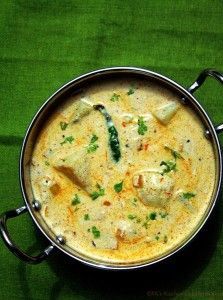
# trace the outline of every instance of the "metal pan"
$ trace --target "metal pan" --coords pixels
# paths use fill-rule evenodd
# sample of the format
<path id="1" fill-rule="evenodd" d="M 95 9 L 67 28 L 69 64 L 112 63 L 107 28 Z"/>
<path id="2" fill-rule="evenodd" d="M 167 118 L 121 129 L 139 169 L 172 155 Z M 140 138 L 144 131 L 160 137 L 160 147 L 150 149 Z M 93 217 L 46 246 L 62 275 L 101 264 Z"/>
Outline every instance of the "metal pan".
<path id="1" fill-rule="evenodd" d="M 4 242 L 8 249 L 20 259 L 29 263 L 36 264 L 46 259 L 56 248 L 72 258 L 91 266 L 103 269 L 132 269 L 151 265 L 169 257 L 184 247 L 200 230 L 207 220 L 214 206 L 219 194 L 222 178 L 222 157 L 220 145 L 217 134 L 223 132 L 223 124 L 214 126 L 208 115 L 201 105 L 196 99 L 193 94 L 203 83 L 209 75 L 223 84 L 223 75 L 215 70 L 206 69 L 200 74 L 195 82 L 187 89 L 168 78 L 157 73 L 148 70 L 131 67 L 113 67 L 94 71 L 81 76 L 73 80 L 62 87 L 49 98 L 43 105 L 36 114 L 30 124 L 25 135 L 21 151 L 19 168 L 20 172 L 20 184 L 24 200 L 24 205 L 18 208 L 3 213 L 0 217 L 0 232 Z M 58 106 L 66 97 L 79 92 L 82 89 L 90 82 L 108 78 L 116 78 L 119 76 L 123 77 L 130 76 L 147 79 L 167 88 L 177 94 L 183 103 L 190 106 L 196 112 L 206 129 L 204 133 L 207 138 L 211 140 L 215 153 L 216 167 L 216 180 L 213 194 L 208 207 L 202 219 L 190 235 L 179 245 L 160 256 L 146 262 L 130 264 L 116 264 L 101 262 L 76 252 L 68 247 L 64 236 L 57 236 L 47 227 L 39 213 L 41 206 L 39 202 L 34 199 L 31 186 L 29 168 L 30 160 L 35 142 L 42 125 L 55 106 Z M 27 254 L 15 245 L 11 238 L 7 228 L 7 220 L 18 216 L 28 211 L 34 222 L 43 234 L 49 241 L 50 245 L 41 253 L 35 257 Z"/>

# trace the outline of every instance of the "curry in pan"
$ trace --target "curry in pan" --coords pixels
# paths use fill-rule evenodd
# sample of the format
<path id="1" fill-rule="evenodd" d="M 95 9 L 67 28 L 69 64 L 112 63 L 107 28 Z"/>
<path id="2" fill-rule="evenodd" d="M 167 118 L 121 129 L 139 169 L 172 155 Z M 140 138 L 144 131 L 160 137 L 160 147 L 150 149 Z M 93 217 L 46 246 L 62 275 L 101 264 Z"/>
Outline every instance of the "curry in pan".
<path id="1" fill-rule="evenodd" d="M 211 200 L 215 179 L 215 165 L 214 152 L 211 144 L 205 137 L 202 123 L 190 107 L 184 105 L 177 96 L 165 88 L 144 80 L 116 79 L 89 85 L 84 91 L 67 99 L 52 114 L 45 124 L 39 135 L 33 152 L 31 166 L 31 179 L 34 196 L 42 204 L 41 215 L 46 223 L 56 235 L 63 235 L 66 239 L 66 244 L 73 250 L 93 258 L 112 263 L 125 263 L 149 260 L 166 252 L 187 238 L 202 218 Z"/>

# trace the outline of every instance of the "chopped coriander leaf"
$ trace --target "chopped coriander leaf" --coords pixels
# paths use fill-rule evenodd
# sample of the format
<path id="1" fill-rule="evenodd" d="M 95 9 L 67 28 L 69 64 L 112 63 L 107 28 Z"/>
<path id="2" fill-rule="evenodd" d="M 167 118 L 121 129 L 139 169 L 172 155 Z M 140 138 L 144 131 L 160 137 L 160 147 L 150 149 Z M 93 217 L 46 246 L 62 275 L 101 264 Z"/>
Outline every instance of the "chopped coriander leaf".
<path id="1" fill-rule="evenodd" d="M 118 101 L 120 97 L 120 95 L 115 93 L 113 93 L 113 96 L 109 99 L 113 102 Z"/>
<path id="2" fill-rule="evenodd" d="M 152 220 L 156 220 L 157 215 L 156 212 L 154 212 L 150 213 L 147 217 L 148 221 L 149 219 Z"/>
<path id="3" fill-rule="evenodd" d="M 60 126 L 62 131 L 66 130 L 66 129 L 68 125 L 68 123 L 64 122 L 60 122 Z"/>
<path id="4" fill-rule="evenodd" d="M 155 238 L 158 242 L 159 239 L 159 236 L 155 236 Z"/>
<path id="5" fill-rule="evenodd" d="M 76 193 L 75 196 L 72 201 L 72 205 L 76 205 L 81 203 L 81 202 L 79 197 Z"/>
<path id="6" fill-rule="evenodd" d="M 93 201 L 94 200 L 95 200 L 100 196 L 98 192 L 94 191 L 96 192 L 92 192 L 90 195 Z"/>
<path id="7" fill-rule="evenodd" d="M 183 200 L 187 200 L 191 199 L 191 198 L 196 196 L 196 194 L 192 192 L 185 192 L 187 193 L 182 193 L 181 198 Z"/>
<path id="8" fill-rule="evenodd" d="M 85 214 L 84 216 L 84 220 L 90 220 L 89 214 Z"/>
<path id="9" fill-rule="evenodd" d="M 144 135 L 145 133 L 148 129 L 147 125 L 146 125 L 144 120 L 143 117 L 139 117 L 138 122 L 138 132 L 140 135 Z"/>
<path id="10" fill-rule="evenodd" d="M 123 181 L 121 181 L 121 182 L 114 185 L 114 190 L 118 193 L 122 191 L 123 185 Z"/>
<path id="11" fill-rule="evenodd" d="M 137 199 L 135 198 L 133 198 L 131 202 L 134 206 L 138 206 L 137 205 L 136 202 L 137 204 Z"/>
<path id="12" fill-rule="evenodd" d="M 74 140 L 73 136 L 70 136 L 65 138 L 66 142 L 72 143 Z"/>
<path id="13" fill-rule="evenodd" d="M 167 235 L 165 235 L 164 238 L 164 243 L 167 243 L 168 239 Z"/>
<path id="14" fill-rule="evenodd" d="M 160 218 L 164 218 L 169 214 L 167 212 L 161 212 L 158 214 L 162 217 Z"/>
<path id="15" fill-rule="evenodd" d="M 87 153 L 91 153 L 96 151 L 99 146 L 100 145 L 96 144 L 96 142 L 98 139 L 98 137 L 94 134 L 93 134 L 91 139 L 90 142 L 90 143 L 87 148 Z"/>
<path id="16" fill-rule="evenodd" d="M 163 174 L 168 173 L 172 171 L 176 171 L 176 162 L 169 160 L 167 161 L 162 161 L 160 164 L 160 166 L 165 166 L 164 170 L 162 171 L 161 175 L 165 175 Z"/>
<path id="17" fill-rule="evenodd" d="M 98 184 L 96 185 L 98 189 L 98 191 L 95 191 L 90 194 L 90 197 L 93 199 L 91 200 L 95 200 L 100 196 L 101 196 L 105 195 L 105 191 L 104 188 L 103 188 Z"/>
<path id="18" fill-rule="evenodd" d="M 93 226 L 91 231 L 92 231 L 94 238 L 99 238 L 100 236 L 100 232 L 97 228 L 96 226 Z"/>
<path id="19" fill-rule="evenodd" d="M 96 151 L 99 146 L 97 145 L 99 144 L 90 144 L 87 149 L 87 153 L 91 153 Z"/>
<path id="20" fill-rule="evenodd" d="M 183 158 L 181 154 L 175 150 L 170 148 L 170 147 L 167 146 L 163 147 L 167 150 L 169 150 L 174 158 L 176 159 L 174 160 L 178 159 L 182 159 Z"/>
<path id="21" fill-rule="evenodd" d="M 90 143 L 93 143 L 97 141 L 98 139 L 98 137 L 94 134 L 93 133 Z"/>
<path id="22" fill-rule="evenodd" d="M 132 220 L 136 218 L 138 216 L 130 214 L 126 217 L 128 217 L 128 219 Z"/>
<path id="23" fill-rule="evenodd" d="M 51 164 L 47 161 L 45 161 L 45 165 L 48 166 Z"/>
<path id="24" fill-rule="evenodd" d="M 63 142 L 59 143 L 62 145 L 66 143 L 70 143 L 71 144 L 74 140 L 73 136 L 67 136 L 69 137 L 65 137 Z"/>
<path id="25" fill-rule="evenodd" d="M 127 95 L 131 95 L 134 94 L 135 90 L 132 86 L 128 91 L 127 94 Z"/>

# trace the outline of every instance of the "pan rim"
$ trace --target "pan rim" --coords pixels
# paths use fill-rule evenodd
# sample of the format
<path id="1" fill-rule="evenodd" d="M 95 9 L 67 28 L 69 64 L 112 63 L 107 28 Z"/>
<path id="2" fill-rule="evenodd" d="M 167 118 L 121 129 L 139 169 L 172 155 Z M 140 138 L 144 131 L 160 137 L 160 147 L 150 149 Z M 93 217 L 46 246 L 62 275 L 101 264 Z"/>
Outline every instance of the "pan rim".
<path id="1" fill-rule="evenodd" d="M 173 255 L 187 245 L 198 233 L 204 225 L 209 217 L 214 207 L 220 191 L 222 176 L 222 157 L 220 145 L 216 131 L 210 118 L 205 110 L 192 94 L 188 92 L 185 88 L 167 77 L 155 72 L 146 69 L 133 67 L 112 67 L 108 68 L 105 68 L 92 71 L 77 77 L 65 84 L 49 97 L 38 110 L 32 119 L 26 131 L 23 142 L 20 154 L 19 169 L 19 175 L 20 185 L 25 204 L 34 222 L 39 229 L 48 240 L 61 251 L 72 258 L 90 266 L 102 269 L 117 270 L 135 269 L 148 266 L 164 260 Z M 199 223 L 197 227 L 187 239 L 182 241 L 179 246 L 175 247 L 166 254 L 165 253 L 159 257 L 149 261 L 144 261 L 141 263 L 120 264 L 100 262 L 96 262 L 93 260 L 87 260 L 81 257 L 75 255 L 66 250 L 63 245 L 52 239 L 37 219 L 35 215 L 33 207 L 30 204 L 26 190 L 24 178 L 24 155 L 30 134 L 38 119 L 38 116 L 45 110 L 46 106 L 52 103 L 61 95 L 67 91 L 76 84 L 83 82 L 91 78 L 95 78 L 108 75 L 109 74 L 116 74 L 127 73 L 134 75 L 135 74 L 139 74 L 165 82 L 174 89 L 179 92 L 192 102 L 205 120 L 208 125 L 216 150 L 216 167 L 218 171 L 216 175 L 216 181 L 217 183 L 210 206 L 203 219 Z"/>

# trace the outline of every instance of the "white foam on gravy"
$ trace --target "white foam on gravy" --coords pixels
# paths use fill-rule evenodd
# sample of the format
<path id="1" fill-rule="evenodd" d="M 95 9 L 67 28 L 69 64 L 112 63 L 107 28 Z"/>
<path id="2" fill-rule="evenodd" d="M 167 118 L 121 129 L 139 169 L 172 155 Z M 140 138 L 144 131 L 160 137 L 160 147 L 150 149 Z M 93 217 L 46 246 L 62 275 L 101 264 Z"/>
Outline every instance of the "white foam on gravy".
<path id="1" fill-rule="evenodd" d="M 211 200 L 215 179 L 215 158 L 211 143 L 205 138 L 203 125 L 192 109 L 180 103 L 178 96 L 170 91 L 151 82 L 135 79 L 120 79 L 91 85 L 81 93 L 66 100 L 51 116 L 40 133 L 33 152 L 31 167 L 31 178 L 34 197 L 43 204 L 40 213 L 45 222 L 56 235 L 61 234 L 66 238 L 66 244 L 72 249 L 93 259 L 113 263 L 131 263 L 150 260 L 167 252 L 175 247 L 188 237 L 201 220 Z M 118 135 L 120 157 L 115 160 L 105 116 L 92 106 L 97 104 L 102 104 L 111 118 Z"/>

